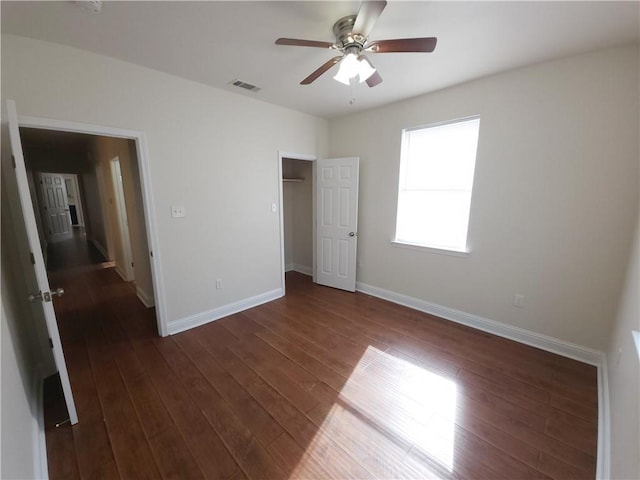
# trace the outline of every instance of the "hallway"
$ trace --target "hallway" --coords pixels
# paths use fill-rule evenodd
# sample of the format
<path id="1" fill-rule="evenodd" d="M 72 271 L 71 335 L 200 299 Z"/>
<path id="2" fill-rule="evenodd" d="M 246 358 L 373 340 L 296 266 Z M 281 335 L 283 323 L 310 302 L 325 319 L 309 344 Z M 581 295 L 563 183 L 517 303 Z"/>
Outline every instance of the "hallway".
<path id="1" fill-rule="evenodd" d="M 54 272 L 63 272 L 68 273 L 77 269 L 88 269 L 97 268 L 96 265 L 107 263 L 113 266 L 113 262 L 109 262 L 92 243 L 87 238 L 85 227 L 73 227 L 73 236 L 71 239 L 48 244 L 47 253 L 47 270 L 50 276 Z M 106 268 L 106 264 L 101 267 Z"/>

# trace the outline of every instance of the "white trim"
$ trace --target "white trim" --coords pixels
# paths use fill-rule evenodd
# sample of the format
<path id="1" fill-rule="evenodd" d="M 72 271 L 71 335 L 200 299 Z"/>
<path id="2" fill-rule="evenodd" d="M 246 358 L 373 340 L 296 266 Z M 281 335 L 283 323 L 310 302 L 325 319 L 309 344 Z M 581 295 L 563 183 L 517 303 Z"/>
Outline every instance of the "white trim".
<path id="1" fill-rule="evenodd" d="M 111 261 L 107 252 L 103 246 L 95 239 L 90 239 L 91 242 L 94 246 L 103 256 L 107 262 Z"/>
<path id="2" fill-rule="evenodd" d="M 471 252 L 467 250 L 463 251 L 457 250 L 453 250 L 449 248 L 421 245 L 402 241 L 398 240 L 391 240 L 390 242 L 392 246 L 397 247 L 420 251 L 439 254 L 444 255 L 460 257 L 468 257 Z"/>
<path id="3" fill-rule="evenodd" d="M 116 272 L 126 284 L 127 283 L 130 281 L 127 278 L 125 273 L 121 270 L 120 266 L 116 263 L 115 264 L 115 268 L 114 268 Z"/>
<path id="4" fill-rule="evenodd" d="M 154 306 L 152 296 L 150 295 L 142 289 L 141 290 L 140 286 L 136 285 L 136 295 L 141 302 L 146 308 L 150 308 Z"/>
<path id="5" fill-rule="evenodd" d="M 145 225 L 149 250 L 151 256 L 150 263 L 154 292 L 158 333 L 162 336 L 167 336 L 168 330 L 166 312 L 166 298 L 161 267 L 161 260 L 151 184 L 151 177 L 149 159 L 145 133 L 141 131 L 98 125 L 60 120 L 56 119 L 26 116 L 18 116 L 19 126 L 72 132 L 131 139 L 135 141 L 143 201 L 143 209 L 145 213 Z"/>
<path id="6" fill-rule="evenodd" d="M 34 478 L 43 479 L 48 479 L 48 461 L 47 457 L 43 399 L 44 391 L 44 380 L 42 364 L 34 370 L 36 370 L 32 382 L 31 411 L 34 412 L 33 419 L 33 440 L 34 462 Z"/>
<path id="7" fill-rule="evenodd" d="M 476 315 L 432 303 L 412 297 L 365 284 L 361 282 L 357 282 L 355 290 L 374 296 L 458 323 L 538 348 L 586 363 L 595 366 L 601 366 L 603 358 L 603 353 L 595 350 L 538 333 L 492 320 Z"/>
<path id="8" fill-rule="evenodd" d="M 286 264 L 284 269 L 285 273 L 294 270 L 294 264 L 290 263 L 292 264 Z"/>
<path id="9" fill-rule="evenodd" d="M 179 333 L 205 324 L 259 305 L 266 303 L 284 296 L 284 291 L 279 288 L 255 296 L 226 305 L 177 320 L 173 321 L 168 324 L 168 334 L 171 335 Z"/>
<path id="10" fill-rule="evenodd" d="M 312 267 L 302 265 L 298 264 L 293 264 L 291 269 L 289 269 L 308 276 L 312 276 L 313 275 L 313 271 Z"/>
<path id="11" fill-rule="evenodd" d="M 610 442 L 610 404 L 608 378 L 608 372 L 606 355 L 602 354 L 601 363 L 598 367 L 598 373 L 597 377 L 598 385 L 598 427 L 597 450 L 596 480 L 605 480 L 610 478 L 610 463 L 611 459 Z"/>

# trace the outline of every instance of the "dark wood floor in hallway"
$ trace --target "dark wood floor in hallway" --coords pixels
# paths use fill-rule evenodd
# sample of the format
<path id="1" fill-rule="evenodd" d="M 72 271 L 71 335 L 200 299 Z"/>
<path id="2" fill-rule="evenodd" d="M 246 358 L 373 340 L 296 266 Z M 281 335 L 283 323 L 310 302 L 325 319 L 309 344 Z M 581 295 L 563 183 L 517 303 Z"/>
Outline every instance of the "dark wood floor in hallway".
<path id="1" fill-rule="evenodd" d="M 314 285 L 308 277 L 294 273 L 287 274 L 287 297 L 170 337 L 157 337 L 154 310 L 143 308 L 130 284 L 124 284 L 112 268 L 78 272 L 57 278 L 68 293 L 56 302 L 61 333 L 80 422 L 73 427 L 46 428 L 50 478 L 209 478 L 214 479 L 359 478 L 518 478 L 594 479 L 596 464 L 597 412 L 596 368 L 357 293 L 353 294 Z M 59 419 L 54 409 L 47 412 L 47 425 Z"/>

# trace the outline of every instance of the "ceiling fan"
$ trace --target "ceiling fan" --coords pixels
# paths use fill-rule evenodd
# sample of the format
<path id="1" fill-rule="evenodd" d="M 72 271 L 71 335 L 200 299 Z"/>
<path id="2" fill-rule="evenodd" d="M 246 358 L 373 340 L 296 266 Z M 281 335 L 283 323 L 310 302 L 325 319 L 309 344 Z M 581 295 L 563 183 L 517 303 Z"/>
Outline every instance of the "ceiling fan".
<path id="1" fill-rule="evenodd" d="M 348 86 L 355 77 L 359 77 L 360 82 L 366 82 L 369 87 L 374 87 L 383 81 L 381 77 L 363 52 L 378 53 L 419 52 L 432 52 L 435 48 L 437 41 L 436 37 L 415 38 L 369 41 L 368 36 L 387 3 L 386 1 L 365 1 L 361 5 L 357 15 L 352 15 L 341 18 L 333 25 L 333 31 L 336 37 L 336 43 L 320 41 L 285 38 L 278 38 L 275 43 L 279 45 L 300 46 L 324 48 L 341 51 L 341 54 L 329 60 L 300 82 L 303 86 L 310 84 L 335 65 L 340 63 L 340 68 L 334 79 Z"/>

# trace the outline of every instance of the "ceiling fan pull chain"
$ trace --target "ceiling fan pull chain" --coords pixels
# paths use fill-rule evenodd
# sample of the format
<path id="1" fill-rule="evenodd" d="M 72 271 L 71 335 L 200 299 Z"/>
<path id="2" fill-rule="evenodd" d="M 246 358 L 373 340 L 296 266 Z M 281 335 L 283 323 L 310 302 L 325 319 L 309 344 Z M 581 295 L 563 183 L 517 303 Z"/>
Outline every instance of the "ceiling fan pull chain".
<path id="1" fill-rule="evenodd" d="M 351 97 L 349 103 L 351 105 L 353 105 L 355 102 L 356 101 L 354 92 L 354 88 L 355 80 L 353 79 L 351 79 L 350 84 L 350 91 Z"/>

